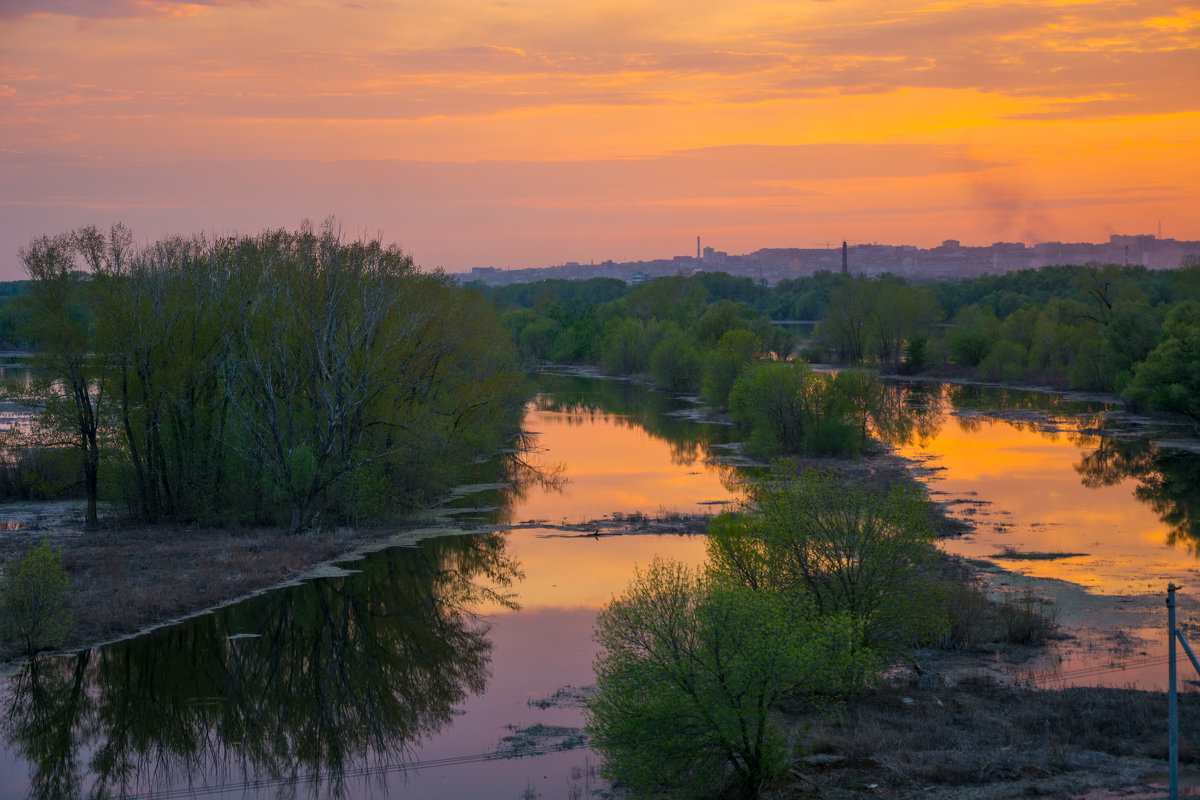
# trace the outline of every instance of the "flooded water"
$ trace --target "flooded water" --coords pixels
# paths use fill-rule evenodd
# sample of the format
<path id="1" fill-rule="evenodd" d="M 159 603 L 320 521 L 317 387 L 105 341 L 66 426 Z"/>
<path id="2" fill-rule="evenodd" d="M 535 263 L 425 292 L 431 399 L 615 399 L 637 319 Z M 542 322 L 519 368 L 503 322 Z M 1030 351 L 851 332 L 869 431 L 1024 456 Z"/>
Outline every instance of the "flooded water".
<path id="1" fill-rule="evenodd" d="M 348 573 L 277 591 L 180 625 L 69 657 L 39 660 L 38 668 L 4 684 L 0 755 L 0 796 L 255 797 L 281 796 L 581 798 L 601 787 L 594 756 L 581 743 L 583 689 L 593 683 L 591 629 L 597 609 L 624 588 L 635 569 L 662 555 L 698 565 L 705 559 L 702 536 L 591 535 L 606 518 L 719 511 L 732 496 L 731 471 L 708 460 L 737 431 L 688 419 L 689 405 L 629 383 L 557 375 L 528 413 L 527 428 L 537 434 L 524 480 L 515 492 L 482 491 L 455 500 L 456 516 L 493 523 L 490 533 L 439 538 L 380 552 L 346 566 Z M 934 497 L 976 524 L 976 533 L 945 543 L 948 550 L 1032 577 L 1071 581 L 1095 595 L 1143 596 L 1162 591 L 1168 579 L 1186 583 L 1195 571 L 1197 457 L 1154 446 L 1100 403 L 1072 403 L 1047 395 L 916 387 L 910 397 L 937 412 L 926 440 L 902 446 L 901 454 L 920 462 Z M 1093 665 L 1081 653 L 1062 662 L 1065 676 Z M 1129 660 L 1156 658 L 1153 644 L 1133 645 Z M 1106 673 L 1080 681 L 1125 683 Z"/>
<path id="2" fill-rule="evenodd" d="M 1095 629 L 1074 633 L 1050 651 L 1051 658 L 1009 671 L 1043 686 L 1108 685 L 1164 690 L 1167 683 L 1164 599 L 1170 581 L 1200 591 L 1200 454 L 1179 448 L 1180 428 L 1126 416 L 1119 407 L 1097 402 L 1069 401 L 1055 395 L 952 386 L 934 389 L 924 402 L 940 410 L 941 422 L 934 437 L 898 448 L 900 454 L 920 463 L 932 498 L 947 505 L 950 514 L 973 525 L 971 534 L 941 542 L 944 550 L 970 559 L 993 563 L 1009 573 L 993 577 L 992 585 L 1015 595 L 1051 599 L 1047 610 L 1068 625 L 1085 621 Z M 1195 623 L 1196 601 L 1181 597 L 1189 609 L 1179 619 Z M 1184 660 L 1179 667 L 1184 678 L 1195 677 Z"/>

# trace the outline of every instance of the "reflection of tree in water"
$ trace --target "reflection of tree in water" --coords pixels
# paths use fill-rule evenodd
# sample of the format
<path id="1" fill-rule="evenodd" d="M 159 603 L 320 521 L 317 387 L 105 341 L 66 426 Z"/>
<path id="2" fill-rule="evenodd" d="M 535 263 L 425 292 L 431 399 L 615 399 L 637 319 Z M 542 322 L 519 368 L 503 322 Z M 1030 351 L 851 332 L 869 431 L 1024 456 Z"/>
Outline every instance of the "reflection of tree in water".
<path id="1" fill-rule="evenodd" d="M 941 396 L 945 398 L 946 404 L 956 412 L 955 421 L 964 433 L 977 433 L 986 425 L 998 422 L 1019 431 L 1039 434 L 1051 441 L 1057 441 L 1063 434 L 1073 441 L 1091 444 L 1093 440 L 1089 437 L 1081 437 L 1078 431 L 1099 427 L 1104 424 L 1105 412 L 1114 407 L 1109 404 L 1091 401 L 1071 400 L 1060 395 L 1030 390 L 955 384 L 945 384 L 940 387 Z"/>
<path id="2" fill-rule="evenodd" d="M 573 420 L 582 425 L 603 417 L 618 426 L 643 430 L 652 437 L 669 445 L 673 464 L 687 466 L 723 453 L 713 453 L 711 445 L 744 439 L 745 429 L 732 426 L 703 424 L 678 413 L 694 407 L 669 395 L 633 381 L 559 375 L 550 375 L 546 377 L 546 391 L 535 399 L 535 409 L 566 414 L 569 425 Z M 872 433 L 890 444 L 901 444 L 928 439 L 937 434 L 944 419 L 943 404 L 939 402 L 941 387 L 916 384 L 886 384 L 877 382 L 878 388 L 862 401 L 878 414 L 872 414 Z"/>
<path id="3" fill-rule="evenodd" d="M 524 500 L 534 488 L 546 493 L 561 492 L 568 482 L 565 465 L 560 463 L 541 463 L 539 457 L 542 450 L 538 444 L 538 432 L 522 431 L 512 440 L 510 448 L 499 453 L 495 457 L 477 465 L 476 487 L 447 506 L 469 512 L 473 521 L 496 524 L 512 522 L 514 508 Z"/>
<path id="4" fill-rule="evenodd" d="M 643 430 L 651 437 L 669 444 L 673 464 L 688 466 L 710 455 L 709 444 L 728 440 L 720 437 L 724 426 L 699 423 L 687 417 L 672 413 L 695 407 L 665 393 L 633 381 L 562 375 L 545 375 L 544 381 L 545 392 L 537 396 L 534 407 L 538 410 L 565 414 L 569 423 L 587 424 L 605 418 L 619 427 Z"/>
<path id="5" fill-rule="evenodd" d="M 1148 438 L 1130 440 L 1105 439 L 1075 467 L 1087 487 L 1113 486 L 1128 477 L 1139 481 L 1134 494 L 1141 501 L 1149 505 L 1168 528 L 1168 543 L 1173 544 L 1186 544 L 1193 553 L 1200 556 L 1200 457 L 1183 451 L 1158 448 Z"/>
<path id="6" fill-rule="evenodd" d="M 346 796 L 346 773 L 400 763 L 411 749 L 449 722 L 455 705 L 485 688 L 491 649 L 487 627 L 471 611 L 482 603 L 513 605 L 504 589 L 521 577 L 518 566 L 506 556 L 503 536 L 490 534 L 425 541 L 419 548 L 395 548 L 372 555 L 356 566 L 361 575 L 307 582 L 153 634 L 72 657 L 37 661 L 14 684 L 4 731 L 11 744 L 32 763 L 33 797 L 112 796 L 156 786 L 251 780 L 277 782 L 285 795 L 306 781 L 311 795 Z"/>
<path id="7" fill-rule="evenodd" d="M 927 441 L 939 433 L 945 417 L 944 405 L 938 400 L 938 394 L 926 386 L 905 384 L 884 384 L 878 401 L 879 411 L 874 429 L 875 435 L 889 444 L 898 446 Z"/>

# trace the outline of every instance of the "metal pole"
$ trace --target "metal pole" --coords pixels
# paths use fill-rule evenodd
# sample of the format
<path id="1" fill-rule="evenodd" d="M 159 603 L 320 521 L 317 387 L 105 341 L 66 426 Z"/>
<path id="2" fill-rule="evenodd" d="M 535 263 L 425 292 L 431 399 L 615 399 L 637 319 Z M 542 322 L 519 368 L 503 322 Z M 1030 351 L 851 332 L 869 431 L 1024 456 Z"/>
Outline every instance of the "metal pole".
<path id="1" fill-rule="evenodd" d="M 1200 676 L 1200 661 L 1192 649 L 1183 631 L 1177 629 L 1176 634 L 1176 638 L 1188 656 L 1198 676 Z"/>
<path id="2" fill-rule="evenodd" d="M 1176 677 L 1176 636 L 1175 613 L 1175 592 L 1177 588 L 1172 582 L 1168 586 L 1167 600 L 1169 637 L 1169 684 L 1168 693 L 1169 715 L 1169 792 L 1170 800 L 1178 800 L 1178 719 Z"/>

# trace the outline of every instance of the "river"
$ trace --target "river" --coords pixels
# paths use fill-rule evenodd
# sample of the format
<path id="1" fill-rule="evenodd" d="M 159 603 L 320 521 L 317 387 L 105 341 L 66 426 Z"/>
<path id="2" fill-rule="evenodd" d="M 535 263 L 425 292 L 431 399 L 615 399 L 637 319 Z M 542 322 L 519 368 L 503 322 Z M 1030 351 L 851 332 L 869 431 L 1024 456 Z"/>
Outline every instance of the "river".
<path id="1" fill-rule="evenodd" d="M 443 513 L 494 527 L 490 533 L 433 538 L 409 547 L 395 547 L 344 565 L 346 574 L 304 582 L 130 641 L 50 660 L 3 685 L 4 720 L 0 745 L 0 796 L 252 797 L 329 796 L 581 798 L 602 787 L 594 757 L 581 742 L 582 702 L 593 679 L 591 630 L 596 610 L 624 587 L 635 569 L 662 555 L 697 565 L 705 559 L 702 535 L 600 535 L 611 520 L 719 512 L 735 495 L 737 473 L 714 460 L 737 435 L 730 427 L 693 421 L 690 405 L 634 383 L 558 374 L 530 409 L 525 426 L 535 435 L 518 488 L 467 493 Z M 937 425 L 897 451 L 914 462 L 935 499 L 975 525 L 974 533 L 943 543 L 949 551 L 998 565 L 996 585 L 1072 584 L 1089 596 L 1147 598 L 1196 574 L 1194 492 L 1200 457 L 1152 444 L 1143 425 L 1102 402 L 1028 392 L 919 386 L 905 388 L 910 400 L 932 410 Z M 1112 652 L 1091 655 L 1077 642 L 1064 644 L 1059 681 L 1127 684 L 1133 672 L 1095 669 L 1115 662 Z M 1128 630 L 1131 663 L 1157 658 L 1149 629 Z M 1163 669 L 1155 665 L 1139 678 L 1152 687 Z"/>

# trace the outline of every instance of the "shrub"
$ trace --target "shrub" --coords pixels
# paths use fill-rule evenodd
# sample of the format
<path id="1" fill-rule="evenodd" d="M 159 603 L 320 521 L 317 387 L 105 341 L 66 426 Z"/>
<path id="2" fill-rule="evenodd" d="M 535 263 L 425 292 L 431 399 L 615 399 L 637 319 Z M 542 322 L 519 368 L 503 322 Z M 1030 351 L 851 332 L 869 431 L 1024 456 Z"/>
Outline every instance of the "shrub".
<path id="1" fill-rule="evenodd" d="M 849 621 L 845 615 L 818 617 L 771 594 L 761 593 L 709 576 L 695 575 L 682 565 L 655 560 L 646 572 L 638 572 L 627 591 L 599 613 L 596 636 L 603 649 L 596 664 L 598 692 L 588 705 L 588 728 L 594 747 L 605 756 L 604 774 L 639 797 L 695 798 L 723 793 L 754 796 L 761 783 L 783 768 L 787 754 L 784 738 L 768 718 L 772 707 L 788 690 L 825 691 L 842 687 L 844 675 L 854 673 Z"/>
<path id="2" fill-rule="evenodd" d="M 750 487 L 751 505 L 738 512 L 721 514 L 709 526 L 709 557 L 715 569 L 748 588 L 785 594 L 823 614 L 849 614 L 863 647 L 884 651 L 938 638 L 946 628 L 945 613 L 932 573 L 937 556 L 927 503 L 914 486 L 898 485 L 882 494 L 833 474 L 809 470 L 795 474 L 784 464 L 767 480 Z"/>
<path id="3" fill-rule="evenodd" d="M 948 648 L 971 648 L 996 641 L 996 622 L 991 603 L 986 594 L 975 581 L 953 579 L 942 582 L 941 591 L 945 600 L 947 616 L 947 628 L 939 644 Z"/>
<path id="4" fill-rule="evenodd" d="M 31 656 L 39 650 L 59 647 L 72 627 L 69 582 L 60 560 L 60 553 L 44 541 L 30 550 L 16 564 L 8 566 L 0 578 L 0 629 L 5 638 L 19 642 L 25 653 Z"/>
<path id="5" fill-rule="evenodd" d="M 1045 643 L 1056 627 L 1056 615 L 1053 609 L 1043 608 L 1036 599 L 1026 593 L 1019 600 L 1007 595 L 999 608 L 997 615 L 1007 643 L 1036 645 Z"/>

